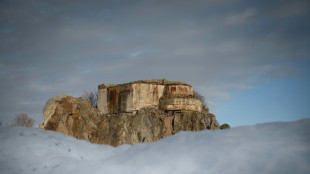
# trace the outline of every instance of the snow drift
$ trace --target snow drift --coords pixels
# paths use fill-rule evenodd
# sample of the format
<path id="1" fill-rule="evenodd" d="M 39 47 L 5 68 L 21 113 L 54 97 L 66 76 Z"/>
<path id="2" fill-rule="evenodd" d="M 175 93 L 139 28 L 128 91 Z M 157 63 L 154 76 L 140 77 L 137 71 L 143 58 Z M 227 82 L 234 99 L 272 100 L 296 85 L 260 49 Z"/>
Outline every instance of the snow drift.
<path id="1" fill-rule="evenodd" d="M 310 173 L 310 119 L 305 119 L 300 121 L 285 123 L 281 122 L 261 124 L 254 126 L 246 126 L 223 130 L 212 131 L 208 130 L 193 132 L 182 132 L 150 144 L 145 143 L 134 145 L 124 145 L 114 148 L 110 146 L 93 144 L 67 136 L 57 132 L 43 130 L 35 128 L 7 127 L 0 127 L 0 174 L 49 173 L 70 173 L 75 174 L 96 173 L 132 173 L 137 174 L 170 173 L 211 173 L 215 174 L 236 173 L 248 173 L 255 174 L 270 173 L 274 174 L 295 173 Z"/>

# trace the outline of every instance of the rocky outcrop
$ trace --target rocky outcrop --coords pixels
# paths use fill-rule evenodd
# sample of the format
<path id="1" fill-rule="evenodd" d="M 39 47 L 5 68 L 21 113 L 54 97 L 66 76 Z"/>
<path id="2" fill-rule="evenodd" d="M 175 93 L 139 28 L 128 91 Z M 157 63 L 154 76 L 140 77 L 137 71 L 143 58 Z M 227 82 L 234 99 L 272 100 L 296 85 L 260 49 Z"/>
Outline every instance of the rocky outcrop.
<path id="1" fill-rule="evenodd" d="M 100 120 L 100 116 L 96 108 L 92 107 L 89 102 L 81 98 L 76 98 L 69 96 L 65 95 L 61 95 L 48 100 L 43 110 L 44 119 L 44 123 L 39 126 L 41 128 L 47 130 L 51 130 L 58 131 L 71 136 L 81 139 L 91 140 L 92 136 L 97 132 L 97 124 Z"/>
<path id="2" fill-rule="evenodd" d="M 49 99 L 43 111 L 44 113 L 44 122 L 40 127 L 44 129 L 58 131 L 77 138 L 87 140 L 93 143 L 106 144 L 116 146 L 123 144 L 136 144 L 142 142 L 153 142 L 174 134 L 182 130 L 187 131 L 195 131 L 207 129 L 215 130 L 216 129 L 220 129 L 220 125 L 216 120 L 215 116 L 207 111 L 198 112 L 196 111 L 189 111 L 175 112 L 171 111 L 167 112 L 160 110 L 155 107 L 144 107 L 135 114 L 130 113 L 106 114 L 102 114 L 87 101 L 81 98 L 75 98 L 63 95 Z"/>
<path id="3" fill-rule="evenodd" d="M 136 144 L 142 142 L 153 142 L 174 134 L 182 130 L 187 131 L 195 131 L 207 129 L 219 129 L 220 125 L 216 120 L 214 115 L 206 112 L 185 111 L 176 113 L 177 112 L 170 112 L 166 113 L 156 108 L 147 107 L 140 110 L 137 114 L 133 115 L 129 114 L 117 114 L 109 116 L 105 116 L 102 122 L 98 124 L 98 139 L 92 142 L 103 144 L 117 145 L 122 144 Z"/>

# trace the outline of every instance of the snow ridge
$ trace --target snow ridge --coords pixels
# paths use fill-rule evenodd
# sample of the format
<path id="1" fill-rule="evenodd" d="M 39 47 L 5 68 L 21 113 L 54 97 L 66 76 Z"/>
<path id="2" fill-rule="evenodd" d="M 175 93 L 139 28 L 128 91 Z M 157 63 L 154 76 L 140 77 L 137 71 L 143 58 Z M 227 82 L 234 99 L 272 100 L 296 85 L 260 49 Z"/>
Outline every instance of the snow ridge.
<path id="1" fill-rule="evenodd" d="M 310 173 L 310 119 L 305 119 L 294 122 L 278 122 L 261 124 L 253 126 L 245 126 L 222 130 L 213 131 L 207 130 L 195 132 L 180 132 L 175 135 L 166 138 L 154 143 L 145 143 L 134 145 L 122 145 L 116 148 L 110 146 L 104 145 L 91 144 L 86 141 L 73 138 L 57 132 L 43 130 L 36 128 L 6 127 L 0 127 L 0 174 L 25 174 L 36 173 L 40 174 L 51 173 L 81 174 L 90 173 L 98 174 L 105 173 L 132 173 L 137 174 L 174 173 L 178 174 L 187 173 L 218 173 L 222 174 L 235 173 L 243 173 L 260 174 L 264 173 L 280 174 L 289 173 L 306 174 Z"/>

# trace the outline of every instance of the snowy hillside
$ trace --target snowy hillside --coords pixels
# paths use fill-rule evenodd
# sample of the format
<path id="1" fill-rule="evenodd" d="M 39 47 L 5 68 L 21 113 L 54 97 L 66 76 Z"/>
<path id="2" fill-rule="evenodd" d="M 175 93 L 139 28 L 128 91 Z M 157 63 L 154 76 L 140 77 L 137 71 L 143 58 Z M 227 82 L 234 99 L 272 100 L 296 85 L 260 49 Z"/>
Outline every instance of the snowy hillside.
<path id="1" fill-rule="evenodd" d="M 125 145 L 115 148 L 109 146 L 92 144 L 85 141 L 72 138 L 57 132 L 47 131 L 35 128 L 0 127 L 0 174 L 12 174 L 35 173 L 41 174 L 48 173 L 60 174 L 65 173 L 79 174 L 126 173 L 138 174 L 173 173 L 177 174 L 186 173 L 207 173 L 218 174 L 232 173 L 263 174 L 270 173 L 275 174 L 310 173 L 310 119 L 306 119 L 295 122 L 285 123 L 270 123 L 252 126 L 239 127 L 227 130 L 191 132 L 182 132 L 151 144 Z"/>

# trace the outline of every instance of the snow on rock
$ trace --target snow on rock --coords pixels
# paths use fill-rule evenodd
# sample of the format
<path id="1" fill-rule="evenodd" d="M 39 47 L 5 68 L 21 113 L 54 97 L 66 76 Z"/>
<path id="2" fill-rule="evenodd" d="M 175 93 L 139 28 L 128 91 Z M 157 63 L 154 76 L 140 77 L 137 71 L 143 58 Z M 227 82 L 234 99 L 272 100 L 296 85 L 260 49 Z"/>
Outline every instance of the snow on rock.
<path id="1" fill-rule="evenodd" d="M 135 173 L 133 174 L 174 173 L 178 174 L 187 173 L 218 173 L 222 174 L 229 173 L 247 173 L 256 174 L 269 173 L 276 174 L 293 173 L 295 174 L 310 173 L 310 119 L 300 120 L 300 121 L 285 123 L 281 122 L 261 124 L 254 126 L 246 126 L 229 129 L 213 131 L 208 130 L 193 132 L 181 132 L 177 134 L 166 138 L 154 143 L 145 143 L 134 145 L 122 145 L 116 148 L 105 145 L 92 144 L 85 141 L 76 139 L 57 132 L 43 130 L 35 128 L 5 127 L 0 127 L 0 174 L 53 173 L 79 174 L 92 173 L 96 174 L 107 173 Z"/>

